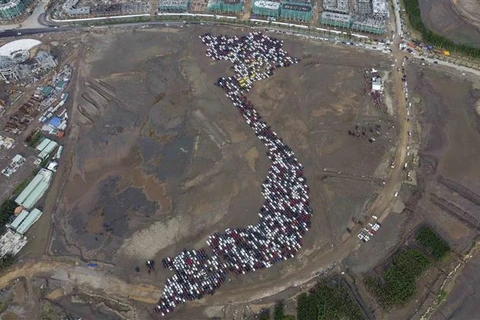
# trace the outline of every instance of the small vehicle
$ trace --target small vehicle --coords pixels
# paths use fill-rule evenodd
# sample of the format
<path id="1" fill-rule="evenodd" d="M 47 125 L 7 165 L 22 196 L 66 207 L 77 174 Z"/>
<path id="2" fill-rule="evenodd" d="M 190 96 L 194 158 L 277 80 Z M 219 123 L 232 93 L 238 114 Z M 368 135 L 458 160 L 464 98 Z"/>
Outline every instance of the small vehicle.
<path id="1" fill-rule="evenodd" d="M 372 218 L 376 220 L 378 220 L 378 217 L 376 215 L 372 215 Z"/>
<path id="2" fill-rule="evenodd" d="M 364 238 L 364 235 L 361 233 L 360 233 L 356 236 L 361 240 L 365 239 Z"/>

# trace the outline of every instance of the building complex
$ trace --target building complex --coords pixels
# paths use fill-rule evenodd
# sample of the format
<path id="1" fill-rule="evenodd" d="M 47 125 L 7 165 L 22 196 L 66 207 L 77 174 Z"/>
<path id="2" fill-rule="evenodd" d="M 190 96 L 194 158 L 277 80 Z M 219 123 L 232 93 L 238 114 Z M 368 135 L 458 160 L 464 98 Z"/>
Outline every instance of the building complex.
<path id="1" fill-rule="evenodd" d="M 57 62 L 55 58 L 48 49 L 44 47 L 40 41 L 32 39 L 23 39 L 10 42 L 0 47 L 0 79 L 7 82 L 18 82 L 31 80 L 49 71 L 57 66 Z"/>
<path id="2" fill-rule="evenodd" d="M 16 18 L 22 15 L 26 10 L 34 1 L 32 0 L 0 0 L 0 19 L 3 20 L 11 20 Z"/>
<path id="3" fill-rule="evenodd" d="M 356 31 L 377 34 L 382 34 L 386 32 L 389 15 L 389 8 L 386 0 L 355 0 L 353 7 L 349 0 L 324 0 L 323 5 L 324 10 L 321 15 L 320 20 L 322 24 L 334 27 L 346 28 Z"/>

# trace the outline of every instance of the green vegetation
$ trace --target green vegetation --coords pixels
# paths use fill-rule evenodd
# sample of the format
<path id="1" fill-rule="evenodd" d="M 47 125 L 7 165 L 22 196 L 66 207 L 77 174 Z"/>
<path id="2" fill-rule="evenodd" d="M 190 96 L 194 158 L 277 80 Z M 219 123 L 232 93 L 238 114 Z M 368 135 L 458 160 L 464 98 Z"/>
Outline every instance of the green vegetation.
<path id="1" fill-rule="evenodd" d="M 259 314 L 258 316 L 258 320 L 270 320 L 270 310 L 268 309 L 262 309 Z"/>
<path id="2" fill-rule="evenodd" d="M 283 301 L 280 301 L 275 305 L 274 310 L 274 320 L 284 320 L 285 317 L 284 312 L 284 305 Z"/>
<path id="3" fill-rule="evenodd" d="M 43 140 L 44 137 L 40 130 L 38 130 L 28 136 L 25 141 L 26 145 L 33 148 L 34 147 L 42 140 Z"/>
<path id="4" fill-rule="evenodd" d="M 33 178 L 29 177 L 28 178 L 24 180 L 18 185 L 17 186 L 12 193 L 12 198 L 18 196 L 26 187 L 31 180 Z M 34 170 L 33 174 L 35 175 L 39 172 L 37 170 Z"/>
<path id="5" fill-rule="evenodd" d="M 421 17 L 421 13 L 419 5 L 419 0 L 404 0 L 405 8 L 411 25 L 415 29 L 421 33 L 424 41 L 430 45 L 436 46 L 453 52 L 458 52 L 469 56 L 475 58 L 480 58 L 480 48 L 476 48 L 471 46 L 461 44 L 457 44 L 443 36 L 440 35 L 428 29 L 424 24 Z"/>
<path id="6" fill-rule="evenodd" d="M 440 303 L 444 301 L 446 299 L 448 292 L 443 289 L 442 289 L 439 294 L 438 298 L 438 302 Z"/>
<path id="7" fill-rule="evenodd" d="M 325 283 L 320 283 L 308 294 L 304 293 L 300 295 L 297 301 L 297 320 L 334 320 L 338 319 L 347 320 L 349 319 L 356 320 L 364 318 L 358 304 L 353 300 L 345 286 L 339 283 L 333 286 L 328 285 Z"/>
<path id="8" fill-rule="evenodd" d="M 0 225 L 1 227 L 5 226 L 6 223 L 9 222 L 10 218 L 14 213 L 14 211 L 17 205 L 16 204 L 13 200 L 9 199 L 5 201 L 0 205 Z"/>
<path id="9" fill-rule="evenodd" d="M 3 258 L 0 259 L 0 269 L 3 269 L 8 267 L 14 264 L 15 262 L 14 256 L 10 254 L 6 254 Z"/>
<path id="10" fill-rule="evenodd" d="M 437 260 L 439 260 L 445 256 L 450 250 L 449 245 L 436 233 L 428 226 L 424 226 L 416 232 L 415 240 L 421 245 Z"/>
<path id="11" fill-rule="evenodd" d="M 365 279 L 365 284 L 368 290 L 372 292 L 377 298 L 382 307 L 386 309 L 403 304 L 416 294 L 416 280 L 431 266 L 432 262 L 422 253 L 418 250 L 414 249 L 408 249 L 395 254 L 393 258 L 392 265 L 388 267 L 382 277 L 369 277 Z"/>

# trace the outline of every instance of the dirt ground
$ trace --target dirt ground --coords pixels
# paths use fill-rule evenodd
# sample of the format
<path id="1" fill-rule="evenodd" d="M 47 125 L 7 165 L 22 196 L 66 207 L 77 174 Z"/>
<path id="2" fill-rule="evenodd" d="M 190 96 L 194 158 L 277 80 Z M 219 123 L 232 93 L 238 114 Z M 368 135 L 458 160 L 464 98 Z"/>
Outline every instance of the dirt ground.
<path id="1" fill-rule="evenodd" d="M 438 181 L 439 175 L 460 184 L 473 194 L 480 193 L 480 186 L 475 178 L 479 173 L 477 164 L 480 159 L 480 138 L 478 128 L 478 116 L 474 110 L 479 98 L 478 83 L 459 78 L 432 68 L 426 68 L 410 63 L 407 71 L 409 78 L 409 90 L 413 95 L 413 111 L 419 115 L 421 126 L 421 138 L 420 167 L 418 171 L 418 186 L 411 189 L 410 200 L 405 204 L 408 210 L 400 214 L 389 215 L 377 235 L 379 243 L 369 243 L 350 255 L 343 263 L 344 267 L 353 274 L 360 292 L 369 305 L 375 306 L 373 299 L 362 285 L 363 275 L 380 266 L 385 258 L 404 243 L 408 244 L 415 230 L 420 224 L 429 223 L 452 247 L 454 254 L 431 269 L 418 281 L 418 295 L 403 307 L 384 313 L 377 307 L 373 307 L 376 318 L 387 319 L 419 319 L 430 305 L 435 301 L 448 271 L 471 246 L 472 242 L 478 235 L 478 227 L 471 226 L 456 216 L 455 211 L 442 209 L 432 201 L 432 193 L 453 204 L 463 212 L 479 220 L 479 204 L 466 198 L 465 193 L 460 188 L 456 192 Z M 470 319 L 475 304 L 460 287 L 461 283 L 478 275 L 473 269 L 478 258 L 470 261 L 461 273 L 451 294 L 438 310 L 432 319 Z M 465 290 L 474 293 L 474 288 L 467 286 Z M 465 296 L 465 307 L 460 303 Z"/>
<path id="2" fill-rule="evenodd" d="M 169 272 L 159 269 L 149 276 L 144 269 L 145 259 L 160 259 L 186 248 L 205 248 L 205 239 L 212 232 L 256 222 L 262 200 L 259 190 L 268 167 L 263 147 L 214 83 L 218 77 L 232 74 L 227 62 L 212 62 L 204 56 L 205 49 L 197 37 L 207 29 L 179 29 L 124 30 L 94 31 L 81 37 L 72 88 L 72 124 L 63 163 L 52 187 L 60 192 L 59 199 L 47 196 L 46 205 L 53 213 L 54 231 L 50 250 L 53 255 L 76 257 L 76 266 L 58 261 L 54 272 L 47 262 L 28 261 L 44 252 L 22 254 L 27 263 L 0 280 L 4 286 L 21 275 L 31 275 L 25 283 L 30 299 L 37 299 L 48 312 L 67 312 L 78 316 L 108 319 L 147 319 Z M 403 308 L 387 313 L 380 312 L 361 283 L 363 275 L 379 265 L 411 236 L 420 223 L 429 223 L 460 255 L 466 251 L 479 230 L 458 216 L 467 214 L 480 221 L 478 205 L 462 190 L 456 192 L 439 182 L 440 177 L 464 186 L 469 193 L 480 194 L 478 175 L 480 119 L 475 111 L 480 95 L 477 84 L 445 74 L 441 70 L 409 64 L 407 71 L 413 106 L 412 113 L 419 117 L 421 146 L 417 186 L 404 186 L 391 214 L 387 215 L 374 239 L 360 247 L 357 237 L 349 238 L 346 228 L 352 226 L 352 218 L 361 219 L 382 188 L 395 147 L 399 119 L 374 106 L 370 97 L 365 95 L 365 69 L 375 67 L 389 74 L 390 64 L 386 56 L 323 43 L 314 43 L 284 38 L 287 51 L 302 59 L 300 64 L 277 71 L 275 76 L 256 84 L 248 95 L 265 119 L 293 149 L 304 166 L 310 187 L 314 216 L 301 253 L 297 258 L 242 277 L 233 277 L 213 296 L 181 306 L 171 318 L 176 319 L 240 318 L 245 319 L 279 299 L 289 299 L 312 284 L 290 285 L 278 294 L 268 289 L 281 279 L 282 284 L 294 284 L 296 280 L 345 272 L 377 319 L 417 319 L 438 290 L 447 264 L 432 270 L 422 279 L 418 297 Z M 346 132 L 358 125 L 381 124 L 381 134 L 375 143 L 349 136 Z M 442 305 L 441 312 L 463 314 L 463 309 L 458 306 L 459 294 L 455 294 Z M 48 213 L 31 233 L 46 242 L 49 217 Z M 353 252 L 338 252 L 348 237 Z M 320 270 L 314 266 L 340 260 L 347 256 L 342 262 Z M 443 199 L 450 207 L 441 207 L 432 197 Z M 87 268 L 87 262 L 98 262 L 97 268 Z M 16 310 L 12 313 L 30 312 L 33 307 Z M 222 28 L 221 33 L 246 33 Z M 33 287 L 43 285 L 47 289 L 41 292 Z M 62 308 L 53 311 L 49 301 Z M 386 91 L 392 90 L 387 78 Z M 142 272 L 133 271 L 138 264 Z"/>
<path id="3" fill-rule="evenodd" d="M 467 0 L 437 1 L 433 2 L 428 0 L 420 0 L 419 2 L 422 15 L 422 19 L 427 27 L 436 32 L 459 44 L 464 44 L 479 47 L 480 33 L 477 20 L 479 11 L 478 4 L 473 1 Z"/>
<path id="4" fill-rule="evenodd" d="M 457 320 L 470 319 L 472 315 L 479 313 L 479 307 L 478 286 L 480 282 L 479 276 L 480 264 L 480 255 L 477 253 L 472 259 L 467 262 L 459 276 L 455 280 L 453 288 L 450 290 L 446 299 L 438 308 L 431 318 L 433 320 L 442 320 L 446 319 Z"/>
<path id="5" fill-rule="evenodd" d="M 263 147 L 238 116 L 234 108 L 213 84 L 218 77 L 231 74 L 228 63 L 211 61 L 204 56 L 205 49 L 197 37 L 206 30 L 185 28 L 173 30 L 112 31 L 93 33 L 84 39 L 84 48 L 79 51 L 81 58 L 73 81 L 73 124 L 69 145 L 74 151 L 64 186 L 54 214 L 55 229 L 51 252 L 58 255 L 80 255 L 83 260 L 102 261 L 116 265 L 111 272 L 133 282 L 162 284 L 168 273 L 158 269 L 154 275 L 133 272 L 135 265 L 142 267 L 146 258 L 159 259 L 187 247 L 205 247 L 205 239 L 211 232 L 255 222 L 262 200 L 259 191 L 268 166 Z M 263 116 L 294 150 L 305 167 L 312 194 L 312 205 L 315 211 L 312 229 L 305 239 L 302 265 L 308 265 L 308 260 L 342 241 L 352 217 L 360 218 L 366 202 L 379 190 L 386 172 L 381 165 L 391 157 L 395 131 L 390 126 L 392 120 L 385 111 L 374 107 L 370 97 L 365 95 L 365 70 L 373 66 L 383 71 L 390 70 L 388 60 L 382 56 L 326 44 L 308 43 L 286 39 L 285 49 L 303 60 L 299 65 L 279 71 L 274 77 L 257 84 L 249 95 Z M 273 268 L 237 279 L 225 285 L 225 292 L 236 291 L 261 279 L 270 280 L 296 271 L 298 262 L 287 262 Z M 349 136 L 346 132 L 355 125 L 378 124 L 382 125 L 381 134 L 375 143 Z"/>

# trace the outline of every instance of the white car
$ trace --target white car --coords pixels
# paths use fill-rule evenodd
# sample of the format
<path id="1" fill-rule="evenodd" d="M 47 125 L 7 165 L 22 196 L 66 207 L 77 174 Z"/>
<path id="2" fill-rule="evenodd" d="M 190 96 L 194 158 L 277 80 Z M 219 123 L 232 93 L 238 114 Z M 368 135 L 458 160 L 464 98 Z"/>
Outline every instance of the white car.
<path id="1" fill-rule="evenodd" d="M 378 217 L 376 215 L 372 215 L 372 218 L 376 220 L 378 220 Z"/>
<path id="2" fill-rule="evenodd" d="M 368 235 L 364 235 L 363 238 L 364 241 L 366 242 L 370 240 L 370 237 Z"/>
<path id="3" fill-rule="evenodd" d="M 361 233 L 360 232 L 357 236 L 360 240 L 364 240 L 364 235 Z"/>

